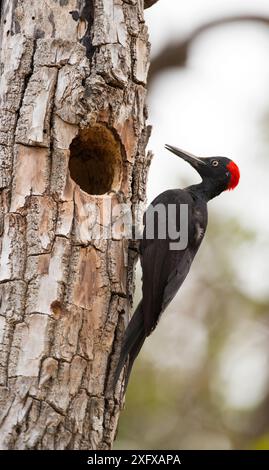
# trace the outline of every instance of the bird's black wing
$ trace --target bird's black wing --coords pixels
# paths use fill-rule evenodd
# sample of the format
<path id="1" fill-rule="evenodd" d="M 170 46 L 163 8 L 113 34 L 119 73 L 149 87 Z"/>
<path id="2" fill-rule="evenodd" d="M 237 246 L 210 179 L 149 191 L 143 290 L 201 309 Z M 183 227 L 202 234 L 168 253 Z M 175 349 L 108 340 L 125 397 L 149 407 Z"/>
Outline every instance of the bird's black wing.
<path id="1" fill-rule="evenodd" d="M 134 362 L 146 338 L 156 326 L 161 314 L 173 298 L 183 282 L 189 271 L 192 262 L 201 242 L 207 223 L 207 214 L 206 205 L 200 209 L 190 193 L 185 190 L 171 190 L 163 193 L 155 199 L 151 205 L 163 204 L 166 208 L 168 204 L 176 204 L 179 213 L 180 209 L 180 204 L 188 204 L 188 246 L 182 251 L 170 250 L 170 239 L 168 235 L 162 239 L 158 238 L 157 221 L 144 218 L 144 224 L 149 222 L 154 225 L 154 237 L 150 240 L 146 235 L 145 229 L 143 238 L 140 243 L 141 261 L 143 273 L 143 297 L 132 317 L 125 333 L 122 347 L 117 367 L 115 373 L 113 385 L 114 390 L 121 371 L 128 357 L 129 358 L 125 383 L 125 389 L 126 389 L 131 370 Z M 177 230 L 179 230 L 178 220 L 175 220 Z"/>
<path id="2" fill-rule="evenodd" d="M 166 239 L 159 239 L 156 231 L 154 239 L 149 240 L 145 236 L 141 242 L 141 262 L 143 274 L 143 295 L 142 304 L 145 332 L 147 336 L 155 329 L 161 314 L 173 298 L 188 274 L 191 264 L 196 253 L 200 243 L 196 243 L 196 220 L 194 212 L 194 202 L 191 196 L 187 191 L 182 190 L 172 190 L 164 192 L 154 200 L 152 204 L 154 206 L 161 204 L 165 205 L 173 203 L 177 205 L 177 212 L 179 213 L 181 204 L 188 204 L 188 246 L 183 250 L 178 251 L 169 249 L 171 240 L 168 233 Z M 179 220 L 176 220 L 177 230 L 179 229 Z M 148 223 L 148 218 L 145 222 Z"/>
<path id="3" fill-rule="evenodd" d="M 144 324 L 146 335 L 149 335 L 155 328 L 161 314 L 165 309 L 173 298 L 188 274 L 192 260 L 188 248 L 178 253 L 169 250 L 169 243 L 166 243 L 162 240 L 157 240 L 148 246 L 144 252 L 142 261 L 143 277 L 143 291 L 142 306 L 144 318 Z"/>

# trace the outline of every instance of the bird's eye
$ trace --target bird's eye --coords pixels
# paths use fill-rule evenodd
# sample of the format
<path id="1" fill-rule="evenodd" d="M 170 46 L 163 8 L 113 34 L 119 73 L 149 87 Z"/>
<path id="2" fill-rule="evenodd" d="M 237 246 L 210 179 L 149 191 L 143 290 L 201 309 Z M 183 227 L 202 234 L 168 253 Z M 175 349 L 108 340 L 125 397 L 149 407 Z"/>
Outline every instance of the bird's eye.
<path id="1" fill-rule="evenodd" d="M 217 160 L 213 160 L 211 163 L 213 167 L 214 165 L 214 167 L 218 166 L 219 162 Z"/>

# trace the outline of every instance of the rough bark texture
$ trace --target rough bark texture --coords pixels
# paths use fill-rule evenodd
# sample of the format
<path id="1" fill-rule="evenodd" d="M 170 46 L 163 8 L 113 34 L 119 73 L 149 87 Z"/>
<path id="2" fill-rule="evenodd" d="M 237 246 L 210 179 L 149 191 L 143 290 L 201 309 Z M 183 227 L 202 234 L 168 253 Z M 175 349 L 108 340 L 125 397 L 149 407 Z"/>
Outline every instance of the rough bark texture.
<path id="1" fill-rule="evenodd" d="M 143 0 L 2 0 L 0 35 L 1 49 L 0 140 L 0 232 L 1 237 L 0 270 L 0 412 L 0 448 L 8 449 L 109 449 L 113 443 L 121 402 L 120 386 L 114 397 L 110 390 L 112 373 L 115 366 L 123 330 L 131 309 L 133 288 L 133 258 L 128 242 L 115 234 L 113 239 L 94 240 L 94 229 L 107 220 L 94 220 L 91 210 L 93 202 L 101 209 L 108 200 L 115 204 L 122 201 L 136 203 L 145 199 L 145 185 L 150 156 L 144 156 L 150 130 L 145 124 L 145 102 L 149 47 L 147 31 L 143 17 Z"/>

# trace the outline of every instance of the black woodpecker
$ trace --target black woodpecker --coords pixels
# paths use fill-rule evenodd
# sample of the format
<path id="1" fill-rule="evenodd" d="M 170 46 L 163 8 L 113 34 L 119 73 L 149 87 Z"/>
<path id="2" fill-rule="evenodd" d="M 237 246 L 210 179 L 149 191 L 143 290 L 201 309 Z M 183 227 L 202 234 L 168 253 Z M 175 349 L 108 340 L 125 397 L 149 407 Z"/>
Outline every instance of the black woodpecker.
<path id="1" fill-rule="evenodd" d="M 119 360 L 114 377 L 114 389 L 116 385 L 123 367 L 128 360 L 125 382 L 126 389 L 133 364 L 147 336 L 149 336 L 155 328 L 163 312 L 174 297 L 188 274 L 190 267 L 203 239 L 206 230 L 208 217 L 207 212 L 207 202 L 226 190 L 234 189 L 239 182 L 240 174 L 238 167 L 232 160 L 224 157 L 199 158 L 178 148 L 166 145 L 167 149 L 186 161 L 198 172 L 202 179 L 201 183 L 182 189 L 167 190 L 155 198 L 150 207 L 155 207 L 160 205 L 166 209 L 165 224 L 165 236 L 160 238 L 158 220 L 156 222 L 156 213 L 148 209 L 144 215 L 144 227 L 143 236 L 140 242 L 140 253 L 143 278 L 142 290 L 143 296 L 132 317 L 125 332 Z M 176 249 L 171 243 L 175 243 L 174 234 L 172 239 L 168 228 L 169 224 L 168 207 L 174 206 L 176 216 L 172 219 L 178 234 L 180 229 L 179 222 L 182 205 L 187 206 L 187 243 L 184 249 Z M 150 223 L 153 223 L 154 230 L 153 235 L 149 239 L 147 228 Z"/>

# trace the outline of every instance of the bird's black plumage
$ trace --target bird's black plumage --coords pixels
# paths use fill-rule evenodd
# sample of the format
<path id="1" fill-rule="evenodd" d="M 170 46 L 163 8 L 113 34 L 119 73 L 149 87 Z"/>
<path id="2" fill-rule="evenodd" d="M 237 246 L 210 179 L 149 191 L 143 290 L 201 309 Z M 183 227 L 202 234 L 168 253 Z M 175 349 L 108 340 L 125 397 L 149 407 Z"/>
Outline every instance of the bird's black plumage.
<path id="1" fill-rule="evenodd" d="M 144 228 L 143 237 L 140 243 L 140 252 L 143 277 L 143 284 L 142 288 L 143 296 L 126 330 L 114 381 L 115 386 L 125 362 L 128 358 L 128 367 L 125 382 L 126 388 L 134 360 L 138 354 L 146 338 L 155 328 L 163 312 L 171 301 L 186 278 L 193 260 L 202 241 L 207 227 L 207 202 L 225 190 L 237 185 L 239 178 L 239 171 L 236 165 L 230 160 L 224 157 L 198 158 L 174 147 L 166 146 L 166 148 L 190 163 L 199 173 L 202 178 L 202 183 L 182 189 L 177 189 L 165 191 L 154 199 L 144 216 Z M 168 229 L 168 207 L 174 206 L 176 215 L 173 223 L 178 232 L 180 228 L 180 212 L 184 203 L 187 207 L 188 219 L 188 240 L 187 245 L 183 250 L 171 249 L 171 242 L 175 242 Z M 158 220 L 152 208 L 156 208 L 160 206 L 165 209 L 165 234 L 161 240 L 158 230 Z M 147 227 L 150 225 L 154 227 L 153 238 L 148 238 Z"/>

